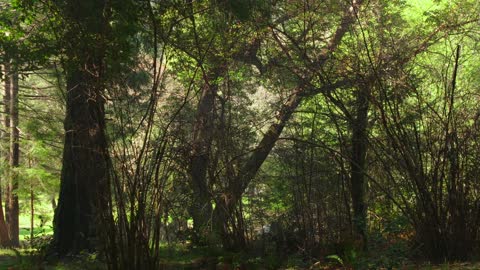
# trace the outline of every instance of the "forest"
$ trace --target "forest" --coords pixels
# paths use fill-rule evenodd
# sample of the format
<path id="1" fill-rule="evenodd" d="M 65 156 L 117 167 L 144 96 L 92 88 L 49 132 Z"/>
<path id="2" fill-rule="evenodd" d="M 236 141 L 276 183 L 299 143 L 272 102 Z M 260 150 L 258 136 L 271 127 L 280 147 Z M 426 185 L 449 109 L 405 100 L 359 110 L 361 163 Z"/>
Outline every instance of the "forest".
<path id="1" fill-rule="evenodd" d="M 0 269 L 204 270 L 425 269 L 480 269 L 480 69 L 480 0 L 0 0 Z"/>

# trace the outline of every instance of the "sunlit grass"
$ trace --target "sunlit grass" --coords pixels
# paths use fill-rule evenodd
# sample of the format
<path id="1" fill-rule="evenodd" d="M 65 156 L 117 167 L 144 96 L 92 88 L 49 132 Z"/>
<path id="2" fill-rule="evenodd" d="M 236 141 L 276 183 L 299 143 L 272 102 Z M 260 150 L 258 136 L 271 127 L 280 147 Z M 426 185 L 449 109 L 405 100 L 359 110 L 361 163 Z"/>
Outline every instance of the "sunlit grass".
<path id="1" fill-rule="evenodd" d="M 40 196 L 35 202 L 34 207 L 34 237 L 53 234 L 53 220 L 54 212 L 50 203 L 48 200 Z M 30 208 L 23 207 L 24 210 L 21 213 L 19 217 L 19 225 L 20 229 L 19 234 L 20 241 L 24 241 L 30 239 L 31 223 L 31 217 Z M 20 203 L 26 206 L 30 201 L 21 201 Z"/>

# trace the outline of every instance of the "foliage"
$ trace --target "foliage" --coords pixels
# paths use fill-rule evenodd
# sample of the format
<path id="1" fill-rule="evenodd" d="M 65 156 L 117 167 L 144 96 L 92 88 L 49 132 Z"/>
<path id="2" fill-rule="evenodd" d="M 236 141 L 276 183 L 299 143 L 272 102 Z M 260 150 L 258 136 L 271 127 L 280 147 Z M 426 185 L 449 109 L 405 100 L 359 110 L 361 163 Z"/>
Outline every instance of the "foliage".
<path id="1" fill-rule="evenodd" d="M 7 158 L 0 158 L 3 200 L 11 172 L 19 175 L 17 194 L 20 198 L 22 237 L 42 254 L 50 238 L 50 224 L 60 188 L 61 169 L 68 170 L 62 155 L 64 138 L 72 130 L 64 130 L 64 115 L 76 111 L 66 105 L 66 97 L 75 87 L 96 83 L 107 137 L 108 191 L 101 195 L 106 203 L 94 220 L 100 229 L 95 232 L 97 253 L 74 256 L 66 265 L 126 269 L 155 269 L 166 263 L 188 264 L 199 258 L 215 257 L 220 262 L 242 267 L 242 261 L 271 268 L 306 266 L 325 259 L 339 266 L 364 269 L 404 267 L 412 259 L 440 262 L 478 258 L 480 234 L 479 171 L 480 166 L 478 94 L 480 62 L 478 29 L 480 4 L 473 0 L 318 1 L 264 0 L 158 1 L 84 1 L 71 10 L 65 1 L 0 0 L 0 63 L 15 66 L 10 75 L 2 71 L 2 85 L 17 72 L 20 78 L 20 131 L 21 165 L 11 169 Z M 67 82 L 76 69 L 89 75 L 69 90 Z M 9 156 L 8 129 L 1 129 L 1 156 Z M 33 239 L 29 239 L 30 218 L 33 218 Z M 77 189 L 67 196 L 75 198 Z"/>

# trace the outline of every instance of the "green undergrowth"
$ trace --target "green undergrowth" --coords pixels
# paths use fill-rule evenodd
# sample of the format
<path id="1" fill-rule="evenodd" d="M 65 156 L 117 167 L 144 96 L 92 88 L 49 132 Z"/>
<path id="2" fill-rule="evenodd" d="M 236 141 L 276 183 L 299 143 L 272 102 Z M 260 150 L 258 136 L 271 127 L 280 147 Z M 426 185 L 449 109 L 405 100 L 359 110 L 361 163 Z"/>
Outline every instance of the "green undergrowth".
<path id="1" fill-rule="evenodd" d="M 221 263 L 226 263 L 236 268 L 242 264 L 249 265 L 249 269 L 260 269 L 259 265 L 265 265 L 265 258 L 256 257 L 244 252 L 231 252 L 220 249 L 222 248 L 200 247 L 191 248 L 184 245 L 174 245 L 172 246 L 164 246 L 161 250 L 161 262 L 166 265 L 171 265 L 186 266 L 196 262 L 197 261 L 203 259 L 212 259 Z"/>
<path id="2" fill-rule="evenodd" d="M 35 250 L 29 249 L 0 249 L 0 270 L 21 269 L 30 269 L 31 263 L 29 259 L 31 255 L 35 252 Z"/>
<path id="3" fill-rule="evenodd" d="M 13 250 L 9 249 L 0 249 L 0 270 L 8 269 L 9 268 L 18 264 L 18 259 L 17 255 Z"/>
<path id="4" fill-rule="evenodd" d="M 105 265 L 97 259 L 95 254 L 81 254 L 77 256 L 68 258 L 68 259 L 51 263 L 46 262 L 39 254 L 36 250 L 28 249 L 0 249 L 0 270 L 73 270 L 102 270 L 106 269 Z"/>
<path id="5" fill-rule="evenodd" d="M 256 256 L 245 252 L 231 252 L 225 251 L 219 248 L 207 248 L 199 247 L 191 248 L 181 245 L 165 246 L 161 248 L 161 262 L 165 269 L 188 269 L 192 270 L 198 268 L 192 268 L 196 261 L 203 259 L 212 259 L 219 264 L 228 264 L 230 268 L 224 269 L 272 270 L 274 269 L 293 270 L 322 269 L 322 270 L 343 269 L 349 270 L 358 268 L 351 265 L 346 258 L 342 258 L 341 256 L 333 255 L 318 259 L 305 257 L 297 254 L 287 256 L 273 255 Z M 98 258 L 96 254 L 90 254 L 86 253 L 53 263 L 46 263 L 36 250 L 32 249 L 21 249 L 17 250 L 9 249 L 0 249 L 0 270 L 34 270 L 38 269 L 53 270 L 102 270 L 106 269 L 105 264 Z M 388 268 L 364 268 L 369 269 L 436 270 L 467 270 L 480 269 L 480 264 L 476 263 L 465 262 L 463 263 L 441 264 L 437 265 L 429 264 L 416 264 L 410 263 L 400 266 Z"/>

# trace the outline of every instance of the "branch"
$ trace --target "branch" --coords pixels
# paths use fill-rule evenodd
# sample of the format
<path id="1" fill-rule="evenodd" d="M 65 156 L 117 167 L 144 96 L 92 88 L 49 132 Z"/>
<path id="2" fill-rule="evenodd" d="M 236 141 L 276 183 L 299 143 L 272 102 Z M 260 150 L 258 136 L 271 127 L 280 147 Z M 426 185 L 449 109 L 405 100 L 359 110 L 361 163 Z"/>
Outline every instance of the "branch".
<path id="1" fill-rule="evenodd" d="M 228 189 L 232 197 L 226 205 L 230 210 L 234 207 L 249 184 L 255 176 L 263 163 L 266 159 L 276 143 L 286 124 L 293 114 L 295 110 L 300 104 L 305 97 L 320 93 L 330 92 L 339 87 L 349 84 L 350 80 L 342 81 L 332 84 L 325 84 L 319 88 L 314 87 L 309 83 L 304 83 L 309 80 L 299 80 L 299 84 L 281 107 L 277 114 L 276 120 L 269 128 L 244 164 L 241 166 L 239 176 L 234 179 L 230 183 Z M 337 49 L 348 29 L 355 21 L 355 14 L 363 0 L 353 0 L 351 4 L 344 11 L 339 25 L 336 30 L 331 40 L 314 63 L 316 70 L 321 70 L 332 53 Z M 221 209 L 220 207 L 215 209 Z"/>

